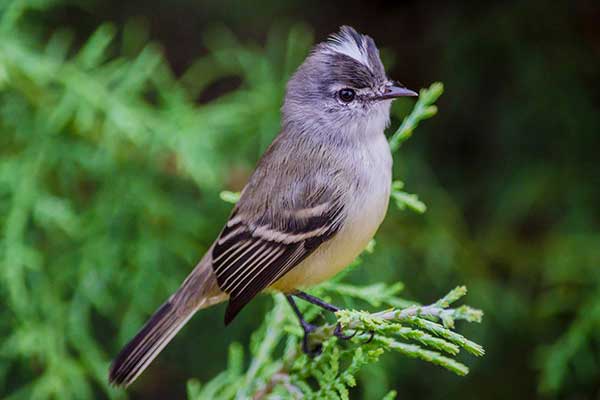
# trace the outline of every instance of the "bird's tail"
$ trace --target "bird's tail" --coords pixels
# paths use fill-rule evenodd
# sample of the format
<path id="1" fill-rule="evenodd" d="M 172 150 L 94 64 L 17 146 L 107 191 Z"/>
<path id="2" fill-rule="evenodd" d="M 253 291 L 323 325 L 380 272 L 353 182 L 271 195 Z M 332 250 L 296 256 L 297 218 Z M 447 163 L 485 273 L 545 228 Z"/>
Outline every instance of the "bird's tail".
<path id="1" fill-rule="evenodd" d="M 166 302 L 160 307 L 137 335 L 124 347 L 116 358 L 111 366 L 109 374 L 109 383 L 119 386 L 128 386 L 138 377 L 190 318 L 194 314 L 195 310 L 191 310 L 187 314 L 179 316 L 170 302 Z"/>
<path id="2" fill-rule="evenodd" d="M 112 363 L 109 372 L 109 383 L 118 386 L 128 386 L 142 373 L 193 315 L 199 310 L 225 300 L 225 295 L 215 290 L 215 280 L 209 265 L 205 262 L 201 262 L 188 277 L 176 293 L 158 309 L 136 336 L 124 347 Z"/>

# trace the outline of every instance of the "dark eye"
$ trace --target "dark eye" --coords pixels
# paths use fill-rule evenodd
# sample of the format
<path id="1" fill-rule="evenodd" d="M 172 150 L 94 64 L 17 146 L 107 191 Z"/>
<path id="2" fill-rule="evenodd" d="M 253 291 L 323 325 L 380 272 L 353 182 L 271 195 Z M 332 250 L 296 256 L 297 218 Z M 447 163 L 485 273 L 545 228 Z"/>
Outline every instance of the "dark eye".
<path id="1" fill-rule="evenodd" d="M 349 103 L 353 101 L 356 95 L 355 91 L 353 89 L 346 88 L 342 89 L 338 92 L 339 99 L 346 103 Z"/>

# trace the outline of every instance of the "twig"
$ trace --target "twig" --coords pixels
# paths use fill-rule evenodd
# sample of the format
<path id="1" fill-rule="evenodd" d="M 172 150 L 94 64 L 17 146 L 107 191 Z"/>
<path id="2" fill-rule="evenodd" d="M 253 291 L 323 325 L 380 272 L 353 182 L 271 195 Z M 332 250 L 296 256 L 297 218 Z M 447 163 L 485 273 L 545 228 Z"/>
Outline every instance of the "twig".
<path id="1" fill-rule="evenodd" d="M 338 321 L 344 329 L 351 330 L 373 331 L 385 324 L 397 324 L 392 326 L 401 334 L 398 323 L 404 322 L 426 331 L 430 332 L 462 347 L 474 355 L 480 356 L 485 353 L 482 347 L 448 328 L 453 327 L 455 319 L 460 319 L 475 322 L 480 322 L 483 314 L 481 311 L 464 306 L 455 309 L 447 307 L 466 293 L 466 288 L 459 287 L 448 293 L 445 297 L 430 305 L 424 306 L 413 306 L 403 309 L 393 309 L 372 313 L 362 311 L 342 310 L 336 313 Z M 311 335 L 311 339 L 322 341 L 332 336 L 335 329 L 336 324 L 327 324 L 316 329 Z M 431 321 L 431 319 L 443 321 L 444 325 Z"/>
<path id="2" fill-rule="evenodd" d="M 401 125 L 388 141 L 392 152 L 397 151 L 401 144 L 411 136 L 414 130 L 418 125 L 420 121 L 430 118 L 437 113 L 437 107 L 433 105 L 443 92 L 443 83 L 435 82 L 427 89 L 421 89 L 418 100 L 410 114 L 405 117 Z"/>

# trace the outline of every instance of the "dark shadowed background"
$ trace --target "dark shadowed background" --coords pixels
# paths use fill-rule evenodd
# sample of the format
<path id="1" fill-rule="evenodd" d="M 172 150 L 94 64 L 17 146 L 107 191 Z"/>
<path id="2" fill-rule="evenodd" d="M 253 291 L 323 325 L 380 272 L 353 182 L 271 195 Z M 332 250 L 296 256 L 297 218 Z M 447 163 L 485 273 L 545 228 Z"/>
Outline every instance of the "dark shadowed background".
<path id="1" fill-rule="evenodd" d="M 377 236 L 377 250 L 348 279 L 370 283 L 402 281 L 406 286 L 403 297 L 431 302 L 459 283 L 469 287 L 469 304 L 485 311 L 484 324 L 460 327 L 486 348 L 485 358 L 464 357 L 472 372 L 463 379 L 431 365 L 392 354 L 364 372 L 352 398 L 378 398 L 394 387 L 401 398 L 426 399 L 600 399 L 600 5 L 593 1 L 519 1 L 485 5 L 479 2 L 373 1 L 88 1 L 35 1 L 21 9 L 10 2 L 3 6 L 0 42 L 0 248 L 0 393 L 18 398 L 46 397 L 67 398 L 122 396 L 105 390 L 104 378 L 110 358 L 179 283 L 218 232 L 231 206 L 218 199 L 219 190 L 239 190 L 276 131 L 284 84 L 312 44 L 346 24 L 372 36 L 380 47 L 389 76 L 416 90 L 439 80 L 446 85 L 437 116 L 423 123 L 395 157 L 394 173 L 429 206 L 424 215 L 391 209 Z M 236 339 L 244 343 L 271 304 L 266 297 L 250 304 L 229 328 L 222 326 L 223 306 L 198 314 L 131 389 L 130 398 L 183 398 L 189 377 L 207 381 L 224 368 L 228 343 Z M 411 107 L 412 99 L 394 103 L 392 130 Z M 89 45 L 87 54 L 77 53 L 95 31 L 99 43 Z M 79 69 L 58 66 L 78 56 Z M 137 62 L 131 71 L 124 64 Z"/>

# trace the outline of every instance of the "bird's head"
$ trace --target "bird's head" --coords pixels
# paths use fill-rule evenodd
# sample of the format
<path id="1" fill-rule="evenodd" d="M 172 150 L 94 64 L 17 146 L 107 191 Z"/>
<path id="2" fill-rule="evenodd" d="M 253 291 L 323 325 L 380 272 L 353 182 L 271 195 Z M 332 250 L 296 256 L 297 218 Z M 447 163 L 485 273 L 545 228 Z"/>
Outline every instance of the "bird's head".
<path id="1" fill-rule="evenodd" d="M 378 50 L 372 38 L 361 34 L 349 26 L 342 26 L 339 32 L 330 36 L 328 40 L 317 45 L 298 69 L 288 83 L 285 100 L 282 110 L 284 127 L 292 125 L 303 130 L 317 127 L 340 128 L 360 126 L 363 130 L 365 125 L 372 124 L 382 125 L 382 130 L 388 122 L 390 105 L 393 99 L 403 96 L 416 96 L 416 93 L 387 78 Z"/>

